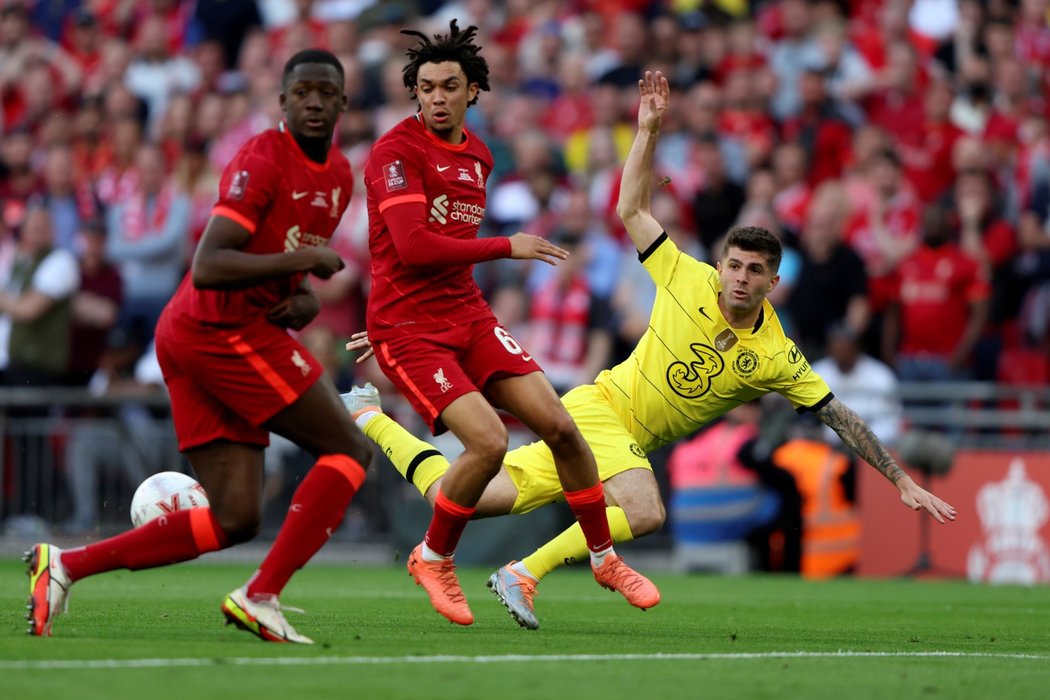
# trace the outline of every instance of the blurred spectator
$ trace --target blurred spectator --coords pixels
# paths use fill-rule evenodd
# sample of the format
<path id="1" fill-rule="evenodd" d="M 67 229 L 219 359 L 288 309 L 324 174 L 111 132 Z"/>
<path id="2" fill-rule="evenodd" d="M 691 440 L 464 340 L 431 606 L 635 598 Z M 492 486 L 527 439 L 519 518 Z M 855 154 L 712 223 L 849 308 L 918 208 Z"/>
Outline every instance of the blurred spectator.
<path id="1" fill-rule="evenodd" d="M 786 305 L 793 337 L 807 357 L 822 357 L 827 330 L 834 324 L 843 322 L 859 333 L 863 333 L 868 324 L 870 313 L 867 297 L 867 286 L 863 263 L 854 251 L 843 243 L 843 230 L 848 212 L 845 191 L 839 182 L 830 181 L 825 183 L 814 193 L 800 240 L 803 259 L 797 282 Z"/>
<path id="2" fill-rule="evenodd" d="M 995 168 L 1007 165 L 1017 150 L 1020 126 L 1028 116 L 1038 115 L 1045 116 L 1047 109 L 1045 97 L 1030 90 L 1025 68 L 1020 61 L 1012 57 L 1005 57 L 993 64 L 993 84 L 992 109 L 984 130 L 983 137 L 991 159 L 990 165 Z"/>
<path id="3" fill-rule="evenodd" d="M 971 169 L 959 173 L 954 186 L 954 217 L 960 226 L 959 245 L 964 252 L 977 261 L 987 270 L 991 286 L 987 327 L 974 352 L 974 379 L 991 382 L 996 378 L 1002 349 L 1008 342 L 1004 336 L 1012 333 L 1012 319 L 1017 317 L 1023 295 L 1023 283 L 1014 266 L 1014 261 L 1018 253 L 1018 244 L 1015 229 L 1002 215 L 1002 204 L 997 199 L 990 174 L 982 170 Z"/>
<path id="4" fill-rule="evenodd" d="M 118 266 L 125 286 L 125 299 L 120 322 L 121 327 L 133 335 L 143 348 L 151 338 L 156 321 L 164 305 L 174 292 L 183 275 L 190 220 L 190 198 L 184 188 L 185 184 L 167 180 L 163 153 L 153 145 L 143 145 L 137 153 L 133 184 L 114 201 L 107 214 L 108 241 L 107 258 Z"/>
<path id="5" fill-rule="evenodd" d="M 80 283 L 77 260 L 69 250 L 55 247 L 53 226 L 48 211 L 39 203 L 33 203 L 28 208 L 18 233 L 18 242 L 9 278 L 0 294 L 0 313 L 4 322 L 11 324 L 7 351 L 9 359 L 4 382 L 11 386 L 58 385 L 63 382 L 69 366 L 72 299 Z"/>
<path id="6" fill-rule="evenodd" d="M 0 13 L 0 103 L 2 110 L 0 126 L 5 134 L 17 128 L 35 130 L 48 109 L 76 94 L 82 77 L 77 63 L 52 40 L 36 35 L 31 29 L 26 3 L 21 0 L 4 0 Z"/>
<path id="7" fill-rule="evenodd" d="M 986 272 L 979 263 L 959 248 L 948 210 L 940 205 L 931 205 L 924 212 L 922 246 L 900 264 L 898 293 L 886 319 L 884 350 L 887 358 L 894 358 L 898 375 L 902 381 L 945 381 L 970 377 L 973 349 L 982 332 L 987 319 L 989 290 Z"/>
<path id="8" fill-rule="evenodd" d="M 501 234 L 507 235 L 528 226 L 529 232 L 538 235 L 546 235 L 552 222 L 545 216 L 568 194 L 552 144 L 548 136 L 538 129 L 531 129 L 516 135 L 511 143 L 513 154 L 514 169 L 491 188 L 487 213 Z"/>
<path id="9" fill-rule="evenodd" d="M 646 50 L 649 45 L 649 27 L 642 15 L 629 11 L 621 11 L 615 15 L 610 33 L 611 44 L 615 51 L 615 63 L 599 76 L 599 82 L 611 84 L 621 88 L 634 88 L 641 77 L 646 59 Z"/>
<path id="10" fill-rule="evenodd" d="M 1044 348 L 1050 344 L 1050 179 L 1043 179 L 1037 184 L 1031 201 L 1020 221 L 1018 233 L 1019 252 L 1015 262 L 1015 270 L 1023 285 L 1024 300 L 1019 315 L 1020 324 L 1031 340 Z"/>
<path id="11" fill-rule="evenodd" d="M 718 139 L 712 134 L 699 136 L 696 151 L 702 177 L 699 188 L 693 201 L 693 214 L 699 235 L 700 242 L 706 249 L 711 250 L 715 242 L 725 235 L 732 224 L 737 218 L 745 200 L 745 192 L 743 188 L 729 179 L 724 164 Z"/>
<path id="12" fill-rule="evenodd" d="M 890 447 L 894 446 L 902 430 L 903 410 L 898 390 L 898 382 L 892 368 L 862 351 L 859 334 L 847 325 L 840 323 L 832 326 L 828 332 L 827 342 L 828 356 L 813 363 L 813 370 L 822 376 L 835 396 L 857 413 L 872 430 L 880 442 Z M 839 444 L 840 440 L 833 430 L 824 426 L 824 439 L 831 445 Z"/>
<path id="13" fill-rule="evenodd" d="M 168 29 L 165 17 L 159 14 L 152 14 L 145 18 L 138 28 L 135 57 L 127 69 L 125 81 L 127 88 L 147 103 L 149 130 L 151 134 L 159 125 L 171 96 L 179 92 L 192 92 L 199 87 L 201 79 L 199 68 L 188 57 L 170 54 Z"/>
<path id="14" fill-rule="evenodd" d="M 723 81 L 723 108 L 718 122 L 720 134 L 736 138 L 744 145 L 748 167 L 757 167 L 767 162 L 776 140 L 776 130 L 774 121 L 769 115 L 765 96 L 761 89 L 761 82 L 758 78 L 762 73 L 763 68 L 748 70 L 738 68 L 728 74 Z"/>
<path id="15" fill-rule="evenodd" d="M 619 280 L 622 252 L 592 210 L 586 192 L 579 190 L 566 191 L 553 214 L 554 223 L 547 233 L 551 238 L 558 237 L 581 240 L 583 246 L 580 250 L 585 253 L 585 268 L 589 286 L 593 294 L 606 299 L 611 297 Z M 556 273 L 556 269 L 548 265 L 532 265 L 529 269 L 527 285 L 529 291 L 533 292 Z M 672 222 L 680 216 L 676 213 Z"/>
<path id="16" fill-rule="evenodd" d="M 222 46 L 225 65 L 228 69 L 237 65 L 240 50 L 247 35 L 252 29 L 261 26 L 262 20 L 256 0 L 197 0 L 194 6 L 194 19 L 204 38 L 218 41 Z"/>
<path id="17" fill-rule="evenodd" d="M 44 200 L 52 221 L 56 246 L 76 253 L 74 243 L 84 215 L 92 216 L 94 203 L 89 192 L 77 192 L 75 177 L 77 175 L 72 150 L 67 146 L 57 145 L 48 149 L 43 169 L 44 183 Z"/>
<path id="18" fill-rule="evenodd" d="M 923 113 L 923 85 L 915 48 L 908 41 L 896 41 L 887 46 L 887 65 L 879 72 L 877 79 L 878 89 L 870 95 L 865 104 L 868 120 L 891 135 L 895 142 L 916 142 L 920 140 L 924 122 Z"/>
<path id="19" fill-rule="evenodd" d="M 928 85 L 924 99 L 924 125 L 920 140 L 900 141 L 899 148 L 906 177 L 923 203 L 928 203 L 943 195 L 951 188 L 955 174 L 952 161 L 952 154 L 956 143 L 964 133 L 949 120 L 949 113 L 954 96 L 951 86 L 945 81 L 935 80 Z"/>
<path id="20" fill-rule="evenodd" d="M 984 3 L 979 0 L 959 0 L 958 5 L 958 16 L 952 36 L 941 43 L 934 55 L 942 70 L 950 74 L 958 74 L 968 64 L 984 51 L 981 35 L 981 29 L 985 20 Z"/>
<path id="21" fill-rule="evenodd" d="M 807 176 L 808 168 L 808 158 L 806 149 L 799 142 L 787 142 L 778 145 L 773 154 L 772 167 L 774 194 L 771 204 L 779 222 L 794 238 L 798 237 L 803 227 L 812 192 Z"/>
<path id="22" fill-rule="evenodd" d="M 79 252 L 80 286 L 72 298 L 72 327 L 70 335 L 70 352 L 69 383 L 74 386 L 86 386 L 98 368 L 109 337 L 118 320 L 123 299 L 123 283 L 118 270 L 105 259 L 107 233 L 104 222 L 96 219 L 88 221 L 80 228 L 77 248 Z"/>
<path id="23" fill-rule="evenodd" d="M 529 314 L 529 333 L 523 344 L 528 347 L 560 396 L 573 387 L 592 381 L 603 368 L 608 366 L 612 349 L 611 321 L 608 300 L 593 294 L 586 271 L 588 256 L 585 239 L 581 233 L 559 228 L 550 240 L 570 252 L 568 259 L 560 263 L 532 292 Z"/>
<path id="24" fill-rule="evenodd" d="M 31 158 L 33 150 L 33 140 L 30 134 L 24 131 L 18 131 L 4 137 L 0 143 L 0 199 L 4 199 L 24 203 L 34 194 L 40 193 L 44 185 L 32 167 Z"/>
<path id="25" fill-rule="evenodd" d="M 850 156 L 852 135 L 847 118 L 826 93 L 824 73 L 807 69 L 800 78 L 801 105 L 797 115 L 783 123 L 782 133 L 785 140 L 798 142 L 805 150 L 808 157 L 809 184 L 814 187 L 826 180 L 839 178 Z"/>
<path id="26" fill-rule="evenodd" d="M 620 164 L 625 159 L 633 137 L 633 128 L 626 122 L 620 102 L 620 93 L 617 87 L 610 83 L 599 83 L 591 86 L 589 93 L 594 118 L 593 122 L 571 132 L 564 144 L 564 161 L 568 172 L 579 175 L 593 172 L 597 169 L 592 161 L 593 145 L 594 140 L 602 140 L 605 147 L 603 153 L 615 154 Z"/>
<path id="27" fill-rule="evenodd" d="M 812 67 L 827 77 L 827 94 L 847 121 L 854 125 L 861 123 L 864 117 L 860 104 L 876 87 L 875 74 L 865 59 L 853 46 L 849 39 L 846 25 L 838 18 L 820 23 L 816 33 L 821 53 L 821 60 L 819 64 Z"/>
<path id="28" fill-rule="evenodd" d="M 95 191 L 100 203 L 107 208 L 114 206 L 118 199 L 124 199 L 137 185 L 137 173 L 134 166 L 138 153 L 143 142 L 141 122 L 135 116 L 125 115 L 107 123 L 105 130 L 105 139 L 96 153 Z M 113 115 L 104 115 L 107 120 Z"/>
<path id="29" fill-rule="evenodd" d="M 210 215 L 211 208 L 217 199 L 220 174 L 208 160 L 206 144 L 196 138 L 190 138 L 182 146 L 181 155 L 175 165 L 173 177 L 177 188 L 185 192 L 190 201 L 190 216 L 185 249 L 185 265 L 188 267 L 197 244 L 202 236 Z"/>
<path id="30" fill-rule="evenodd" d="M 914 190 L 904 179 L 900 160 L 894 149 L 885 149 L 876 152 L 868 161 L 863 171 L 863 181 L 870 193 L 866 205 L 856 205 L 847 230 L 846 241 L 864 261 L 868 279 L 869 304 L 874 315 L 882 313 L 895 285 L 894 274 L 900 261 L 917 249 L 920 236 L 921 203 Z"/>
<path id="31" fill-rule="evenodd" d="M 102 63 L 102 48 L 104 41 L 102 29 L 95 15 L 91 10 L 75 0 L 66 0 L 66 4 L 76 6 L 71 13 L 66 14 L 65 27 L 62 33 L 63 38 L 62 43 L 63 47 L 78 64 L 82 73 L 85 86 L 92 83 Z M 37 3 L 35 7 L 55 7 L 55 1 L 45 3 Z"/>
<path id="32" fill-rule="evenodd" d="M 809 3 L 805 0 L 782 0 L 778 5 L 782 35 L 772 48 L 769 63 L 777 79 L 777 87 L 771 106 L 773 115 L 780 121 L 796 115 L 801 108 L 799 84 L 806 67 L 821 66 L 823 58 L 820 45 L 813 31 Z"/>

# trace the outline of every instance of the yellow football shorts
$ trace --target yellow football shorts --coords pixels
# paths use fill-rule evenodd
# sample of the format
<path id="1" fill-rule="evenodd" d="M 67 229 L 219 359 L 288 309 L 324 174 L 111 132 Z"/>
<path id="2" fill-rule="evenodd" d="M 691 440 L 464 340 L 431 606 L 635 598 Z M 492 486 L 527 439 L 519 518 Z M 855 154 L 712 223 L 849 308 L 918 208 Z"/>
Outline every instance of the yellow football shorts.
<path id="1" fill-rule="evenodd" d="M 567 392 L 562 401 L 595 455 L 600 478 L 602 482 L 629 469 L 642 468 L 652 470 L 651 464 L 635 439 L 623 425 L 618 416 L 598 388 L 593 385 L 584 385 Z M 519 491 L 511 512 L 515 514 L 526 513 L 545 505 L 564 500 L 564 494 L 550 450 L 541 440 L 508 452 L 504 461 L 505 468 Z"/>

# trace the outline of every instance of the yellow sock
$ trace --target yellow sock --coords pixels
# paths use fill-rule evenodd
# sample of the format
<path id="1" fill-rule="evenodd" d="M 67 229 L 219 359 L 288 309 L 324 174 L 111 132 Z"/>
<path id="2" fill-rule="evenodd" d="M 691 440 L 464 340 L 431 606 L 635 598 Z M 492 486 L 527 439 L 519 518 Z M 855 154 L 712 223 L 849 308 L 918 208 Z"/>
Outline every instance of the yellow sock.
<path id="1" fill-rule="evenodd" d="M 368 437 L 377 443 L 399 472 L 425 496 L 429 487 L 448 471 L 449 463 L 445 457 L 430 444 L 417 438 L 395 421 L 385 414 L 377 413 L 365 425 L 363 430 Z"/>
<path id="2" fill-rule="evenodd" d="M 586 540 L 579 523 L 573 525 L 543 545 L 532 554 L 522 560 L 523 564 L 538 581 L 561 565 L 589 559 L 589 551 Z M 615 543 L 627 542 L 634 538 L 624 511 L 619 506 L 607 506 L 606 511 L 609 523 L 610 533 Z"/>

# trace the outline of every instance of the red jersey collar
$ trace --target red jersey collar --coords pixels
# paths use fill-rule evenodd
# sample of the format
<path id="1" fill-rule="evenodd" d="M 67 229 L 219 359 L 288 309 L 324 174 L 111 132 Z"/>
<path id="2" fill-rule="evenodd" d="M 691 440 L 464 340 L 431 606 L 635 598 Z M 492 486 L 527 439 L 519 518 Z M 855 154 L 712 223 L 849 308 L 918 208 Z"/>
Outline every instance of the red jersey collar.
<path id="1" fill-rule="evenodd" d="M 323 172 L 327 170 L 332 161 L 330 148 L 325 163 L 322 164 L 312 160 L 303 152 L 299 144 L 286 126 L 283 120 L 277 124 L 277 129 L 280 133 L 285 134 L 291 145 L 294 151 L 305 165 L 311 169 L 319 172 Z"/>
<path id="2" fill-rule="evenodd" d="M 465 126 L 463 128 L 463 141 L 459 144 L 452 144 L 437 137 L 428 129 L 423 121 L 420 112 L 416 112 L 415 118 L 425 134 L 434 144 L 447 150 L 458 152 L 466 151 L 470 141 L 470 136 Z"/>

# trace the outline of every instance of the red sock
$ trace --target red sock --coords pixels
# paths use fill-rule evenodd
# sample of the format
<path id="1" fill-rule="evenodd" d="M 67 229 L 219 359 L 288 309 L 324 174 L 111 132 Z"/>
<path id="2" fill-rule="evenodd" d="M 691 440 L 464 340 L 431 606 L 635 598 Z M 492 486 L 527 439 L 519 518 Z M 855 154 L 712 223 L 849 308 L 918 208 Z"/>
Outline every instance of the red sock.
<path id="1" fill-rule="evenodd" d="M 64 551 L 61 556 L 61 562 L 74 581 L 96 574 L 123 568 L 134 570 L 163 566 L 193 559 L 204 553 L 225 548 L 229 543 L 210 508 L 194 508 L 161 516 L 139 527 L 100 542 Z"/>
<path id="2" fill-rule="evenodd" d="M 295 492 L 288 513 L 275 541 L 259 569 L 248 582 L 247 597 L 279 595 L 294 573 L 303 566 L 324 544 L 339 525 L 353 497 L 365 479 L 365 470 L 354 460 L 347 455 L 335 454 L 320 457 Z"/>
<path id="3" fill-rule="evenodd" d="M 610 548 L 613 544 L 608 523 L 603 484 L 600 482 L 591 487 L 572 492 L 565 491 L 566 500 L 580 525 L 586 539 L 588 547 L 592 552 L 600 552 Z"/>
<path id="4" fill-rule="evenodd" d="M 474 513 L 476 508 L 461 506 L 448 499 L 440 489 L 435 500 L 433 517 L 425 536 L 424 541 L 431 550 L 442 556 L 451 556 L 454 552 L 467 523 Z"/>

